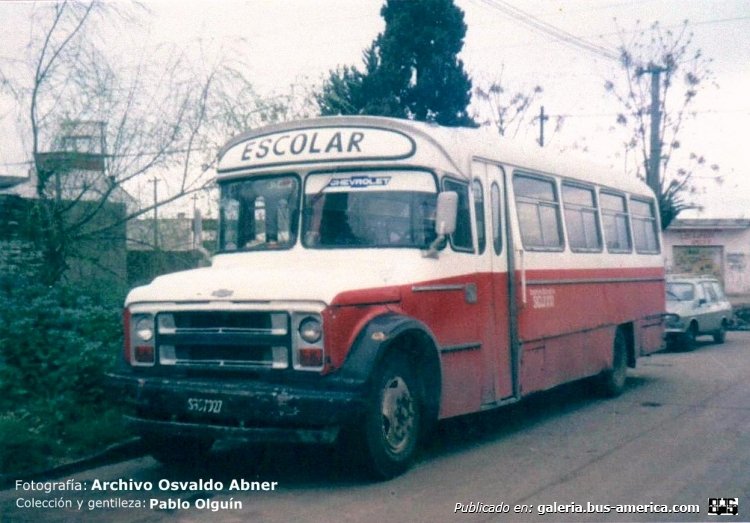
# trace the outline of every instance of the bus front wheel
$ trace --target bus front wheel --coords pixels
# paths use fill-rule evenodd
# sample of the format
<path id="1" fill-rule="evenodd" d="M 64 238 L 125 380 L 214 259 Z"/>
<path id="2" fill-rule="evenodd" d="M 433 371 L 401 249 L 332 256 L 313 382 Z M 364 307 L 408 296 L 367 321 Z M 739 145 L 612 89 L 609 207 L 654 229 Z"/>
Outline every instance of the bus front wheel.
<path id="1" fill-rule="evenodd" d="M 402 354 L 394 354 L 387 357 L 375 373 L 361 437 L 369 470 L 376 478 L 387 479 L 397 476 L 409 468 L 416 452 L 421 423 L 421 405 L 416 378 L 406 356 Z"/>

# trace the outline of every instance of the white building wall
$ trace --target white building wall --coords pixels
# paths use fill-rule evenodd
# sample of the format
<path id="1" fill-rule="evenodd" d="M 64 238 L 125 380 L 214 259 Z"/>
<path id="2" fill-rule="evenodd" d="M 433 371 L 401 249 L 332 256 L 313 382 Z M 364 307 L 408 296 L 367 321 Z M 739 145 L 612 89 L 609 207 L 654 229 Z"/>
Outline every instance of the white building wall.
<path id="1" fill-rule="evenodd" d="M 713 273 L 722 279 L 726 294 L 735 295 L 750 294 L 750 224 L 717 226 L 712 227 L 707 222 L 705 228 L 697 224 L 684 227 L 679 226 L 664 231 L 664 252 L 667 272 Z"/>

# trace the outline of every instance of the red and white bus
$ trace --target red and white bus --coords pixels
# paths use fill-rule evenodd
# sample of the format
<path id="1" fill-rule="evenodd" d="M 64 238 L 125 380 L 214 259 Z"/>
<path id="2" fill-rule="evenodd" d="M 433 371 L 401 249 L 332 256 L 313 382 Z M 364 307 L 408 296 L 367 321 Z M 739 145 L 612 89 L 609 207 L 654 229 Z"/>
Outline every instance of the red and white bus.
<path id="1" fill-rule="evenodd" d="M 421 436 L 437 420 L 510 404 L 529 394 L 591 376 L 606 395 L 619 395 L 626 383 L 626 367 L 634 367 L 638 356 L 661 349 L 663 332 L 664 274 L 655 194 L 640 180 L 534 148 L 526 151 L 484 130 L 451 128 L 381 117 L 332 117 L 269 126 L 234 138 L 221 152 L 217 178 L 220 194 L 219 248 L 209 267 L 162 276 L 128 294 L 125 312 L 125 364 L 115 377 L 136 406 L 132 421 L 159 460 L 170 462 L 205 453 L 216 438 L 237 437 L 255 441 L 335 442 L 342 431 L 352 435 L 370 469 L 380 478 L 399 474 L 409 467 Z"/>

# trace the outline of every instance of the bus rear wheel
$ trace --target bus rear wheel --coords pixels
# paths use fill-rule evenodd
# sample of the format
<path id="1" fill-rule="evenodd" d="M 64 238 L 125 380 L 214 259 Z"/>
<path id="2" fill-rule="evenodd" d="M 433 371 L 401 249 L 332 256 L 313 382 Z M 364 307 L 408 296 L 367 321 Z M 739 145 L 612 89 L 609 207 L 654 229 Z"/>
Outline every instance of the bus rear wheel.
<path id="1" fill-rule="evenodd" d="M 410 364 L 404 355 L 393 355 L 381 364 L 374 377 L 365 417 L 361 440 L 365 451 L 364 456 L 369 472 L 375 477 L 382 479 L 389 479 L 402 473 L 409 468 L 416 453 L 421 423 L 421 403 L 419 396 L 417 382 Z"/>
<path id="2" fill-rule="evenodd" d="M 617 329 L 615 335 L 613 343 L 613 360 L 612 367 L 604 371 L 599 377 L 599 389 L 602 395 L 606 397 L 614 397 L 618 396 L 624 391 L 627 377 L 627 362 L 628 358 L 627 349 L 627 344 L 625 336 L 621 329 Z"/>

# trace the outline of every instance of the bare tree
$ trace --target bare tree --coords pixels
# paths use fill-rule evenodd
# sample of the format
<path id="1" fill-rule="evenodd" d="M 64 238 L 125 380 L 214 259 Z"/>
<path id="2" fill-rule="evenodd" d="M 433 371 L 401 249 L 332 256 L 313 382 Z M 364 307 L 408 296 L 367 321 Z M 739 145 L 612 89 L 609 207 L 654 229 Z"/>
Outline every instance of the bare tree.
<path id="1" fill-rule="evenodd" d="M 677 215 L 684 210 L 697 207 L 689 196 L 695 192 L 694 177 L 698 172 L 708 172 L 717 182 L 721 182 L 718 165 L 710 163 L 698 152 L 681 153 L 682 145 L 680 137 L 686 122 L 697 115 L 691 109 L 700 90 L 715 84 L 710 60 L 693 43 L 693 33 L 689 30 L 688 21 L 684 21 L 678 30 L 665 29 L 657 22 L 646 28 L 638 27 L 633 33 L 619 29 L 620 39 L 619 53 L 622 76 L 605 82 L 605 89 L 621 103 L 622 110 L 617 116 L 617 124 L 628 132 L 624 145 L 627 157 L 634 157 L 637 174 L 644 179 L 649 170 L 650 148 L 650 120 L 652 112 L 652 74 L 660 73 L 658 112 L 661 117 L 658 128 L 658 139 L 661 151 L 659 159 L 659 196 L 662 227 L 666 228 Z"/>
<path id="2" fill-rule="evenodd" d="M 543 91 L 542 87 L 537 85 L 527 91 L 508 89 L 504 77 L 504 66 L 499 75 L 492 81 L 475 81 L 476 85 L 474 89 L 475 101 L 475 113 L 474 118 L 482 125 L 495 127 L 500 135 L 512 138 L 516 137 L 523 124 L 532 124 L 534 119 L 529 117 L 529 111 L 531 107 Z"/>
<path id="3" fill-rule="evenodd" d="M 115 56 L 102 28 L 119 24 L 121 32 L 137 22 L 140 6 L 124 12 L 117 5 L 96 0 L 85 3 L 72 1 L 44 4 L 35 12 L 24 64 L 13 63 L 12 74 L 3 77 L 0 88 L 23 108 L 20 119 L 32 172 L 37 175 L 36 241 L 44 259 L 44 282 L 53 283 L 64 277 L 71 257 L 94 256 L 92 249 L 77 249 L 80 245 L 122 234 L 125 222 L 208 186 L 218 150 L 227 137 L 261 122 L 285 117 L 285 99 L 263 100 L 242 73 L 242 64 L 226 67 L 222 58 L 194 63 L 188 50 L 166 45 L 150 48 L 140 56 Z M 136 202 L 126 194 L 154 177 L 161 182 L 159 196 L 148 203 Z M 79 133 L 81 127 L 98 128 L 98 132 Z M 113 204 L 125 202 L 116 213 Z"/>
<path id="4" fill-rule="evenodd" d="M 222 73 L 214 86 L 212 98 L 212 120 L 214 129 L 222 140 L 226 141 L 228 131 L 244 131 L 263 124 L 306 118 L 317 115 L 317 104 L 314 98 L 315 94 L 313 86 L 306 85 L 305 79 L 298 79 L 288 87 L 288 91 L 267 96 L 260 96 L 250 79 L 243 72 L 244 64 L 227 64 L 222 69 Z"/>

